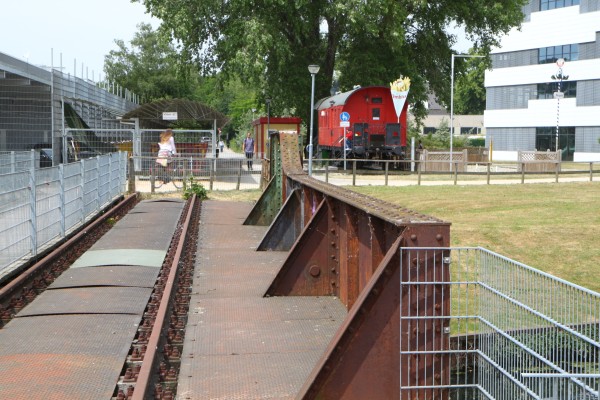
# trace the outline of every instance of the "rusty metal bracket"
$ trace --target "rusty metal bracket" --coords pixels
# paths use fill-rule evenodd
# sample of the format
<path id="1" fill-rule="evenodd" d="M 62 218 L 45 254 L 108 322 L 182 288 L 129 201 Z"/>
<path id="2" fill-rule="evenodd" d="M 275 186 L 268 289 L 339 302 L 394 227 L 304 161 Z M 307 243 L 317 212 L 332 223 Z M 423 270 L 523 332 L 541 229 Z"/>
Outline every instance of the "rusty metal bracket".
<path id="1" fill-rule="evenodd" d="M 277 215 L 262 240 L 257 249 L 259 251 L 288 251 L 293 245 L 300 234 L 304 226 L 301 213 L 300 204 L 300 199 L 298 191 L 294 191 L 290 195 Z"/>
<path id="2" fill-rule="evenodd" d="M 280 190 L 277 184 L 277 178 L 273 176 L 266 188 L 244 222 L 243 225 L 269 226 L 270 225 L 281 208 L 281 201 Z"/>

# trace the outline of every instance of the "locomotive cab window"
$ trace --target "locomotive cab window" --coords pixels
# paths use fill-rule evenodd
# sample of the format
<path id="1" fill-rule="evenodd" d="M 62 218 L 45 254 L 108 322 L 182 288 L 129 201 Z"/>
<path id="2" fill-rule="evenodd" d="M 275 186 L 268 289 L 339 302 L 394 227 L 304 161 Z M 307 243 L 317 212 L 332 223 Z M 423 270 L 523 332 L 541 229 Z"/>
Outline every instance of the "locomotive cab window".
<path id="1" fill-rule="evenodd" d="M 380 109 L 378 108 L 373 108 L 372 111 L 372 119 L 375 120 L 379 120 L 380 118 Z"/>
<path id="2" fill-rule="evenodd" d="M 372 104 L 382 104 L 382 98 L 380 97 L 373 97 L 372 100 Z"/>

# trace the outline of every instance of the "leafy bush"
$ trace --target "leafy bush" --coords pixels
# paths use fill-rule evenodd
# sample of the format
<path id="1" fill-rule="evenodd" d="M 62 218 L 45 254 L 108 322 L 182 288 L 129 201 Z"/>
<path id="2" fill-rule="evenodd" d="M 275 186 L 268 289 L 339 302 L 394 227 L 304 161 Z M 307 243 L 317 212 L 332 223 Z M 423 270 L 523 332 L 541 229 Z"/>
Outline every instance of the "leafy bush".
<path id="1" fill-rule="evenodd" d="M 190 198 L 195 194 L 199 200 L 205 200 L 208 196 L 207 191 L 202 184 L 198 182 L 194 182 L 193 176 L 191 177 L 188 184 L 185 189 L 182 197 L 186 200 Z"/>
<path id="2" fill-rule="evenodd" d="M 469 139 L 469 146 L 474 147 L 485 147 L 485 138 L 481 137 L 483 138 L 473 138 Z"/>

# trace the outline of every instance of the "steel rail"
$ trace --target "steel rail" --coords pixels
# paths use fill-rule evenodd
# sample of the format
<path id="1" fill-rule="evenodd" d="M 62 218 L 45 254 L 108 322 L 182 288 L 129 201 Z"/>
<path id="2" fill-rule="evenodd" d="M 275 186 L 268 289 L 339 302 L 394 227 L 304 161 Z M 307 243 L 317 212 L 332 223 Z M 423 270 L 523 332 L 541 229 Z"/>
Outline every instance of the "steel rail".
<path id="1" fill-rule="evenodd" d="M 131 400 L 143 400 L 148 398 L 148 391 L 152 378 L 153 368 L 157 360 L 160 342 L 170 308 L 170 302 L 176 286 L 175 284 L 177 276 L 179 263 L 182 256 L 197 197 L 195 195 L 190 199 L 185 220 L 182 229 L 166 283 L 157 313 L 154 326 L 148 340 L 147 349 L 140 370 L 135 388 L 132 395 Z"/>

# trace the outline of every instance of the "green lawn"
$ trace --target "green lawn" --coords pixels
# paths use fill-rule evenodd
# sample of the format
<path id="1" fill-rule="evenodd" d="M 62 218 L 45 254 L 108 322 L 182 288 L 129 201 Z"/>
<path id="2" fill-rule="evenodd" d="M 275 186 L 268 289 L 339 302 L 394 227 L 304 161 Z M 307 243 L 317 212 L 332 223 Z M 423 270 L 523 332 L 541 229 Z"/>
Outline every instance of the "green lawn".
<path id="1" fill-rule="evenodd" d="M 569 281 L 596 291 L 600 291 L 600 184 L 596 182 L 584 183 L 460 186 L 353 187 L 352 190 L 378 198 L 451 222 L 451 246 L 481 246 L 510 258 Z"/>

